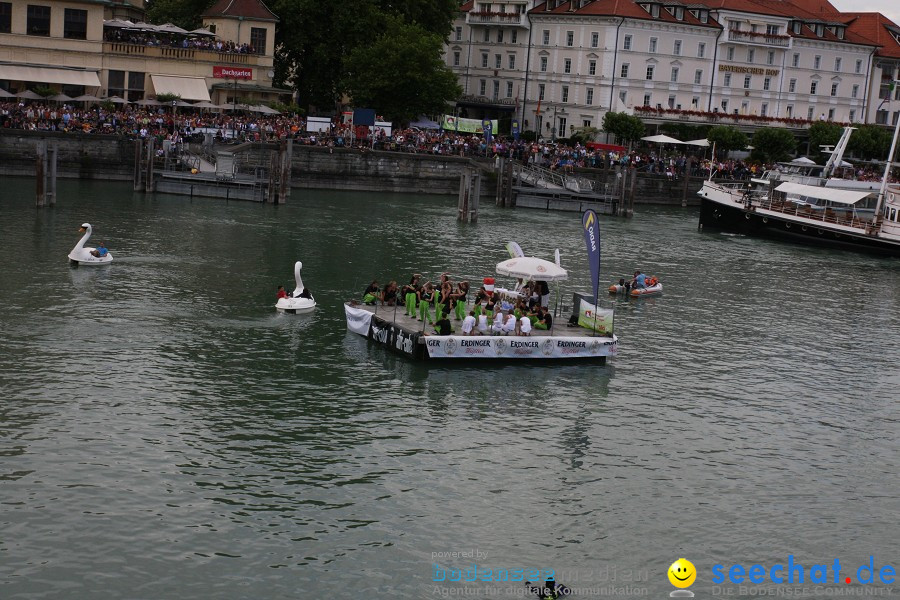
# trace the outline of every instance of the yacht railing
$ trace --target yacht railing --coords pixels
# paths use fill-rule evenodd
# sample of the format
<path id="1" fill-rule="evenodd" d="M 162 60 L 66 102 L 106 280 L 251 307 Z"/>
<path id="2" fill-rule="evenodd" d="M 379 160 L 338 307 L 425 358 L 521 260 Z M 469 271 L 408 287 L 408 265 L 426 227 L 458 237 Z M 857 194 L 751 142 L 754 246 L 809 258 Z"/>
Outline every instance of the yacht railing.
<path id="1" fill-rule="evenodd" d="M 860 217 L 854 209 L 837 211 L 830 207 L 825 208 L 817 207 L 807 204 L 800 204 L 786 200 L 784 194 L 776 193 L 774 198 L 763 196 L 754 198 L 753 205 L 757 208 L 778 212 L 787 215 L 796 216 L 814 221 L 856 228 L 865 230 L 871 221 Z"/>

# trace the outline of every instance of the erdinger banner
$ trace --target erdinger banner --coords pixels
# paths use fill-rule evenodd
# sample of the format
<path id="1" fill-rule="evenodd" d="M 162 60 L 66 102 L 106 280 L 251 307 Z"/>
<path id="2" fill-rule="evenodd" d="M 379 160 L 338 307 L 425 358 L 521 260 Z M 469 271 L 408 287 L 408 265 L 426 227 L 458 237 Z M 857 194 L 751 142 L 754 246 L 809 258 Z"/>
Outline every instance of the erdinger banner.
<path id="1" fill-rule="evenodd" d="M 603 309 L 599 308 L 593 304 L 592 300 L 581 294 L 575 293 L 573 299 L 573 306 L 578 307 L 578 325 L 585 328 L 594 330 L 601 334 L 611 336 L 614 332 L 614 311 L 611 309 Z"/>
<path id="2" fill-rule="evenodd" d="M 345 304 L 345 312 L 348 330 L 361 335 L 368 337 L 368 335 L 373 314 L 366 310 L 352 307 Z"/>
<path id="3" fill-rule="evenodd" d="M 617 350 L 617 342 L 607 338 L 542 336 L 536 337 L 507 336 L 426 336 L 426 346 L 429 358 L 471 358 L 486 359 L 490 358 L 513 359 L 592 358 L 614 355 Z"/>
<path id="4" fill-rule="evenodd" d="M 369 334 L 370 339 L 386 346 L 393 351 L 402 354 L 415 358 L 422 358 L 422 350 L 419 344 L 419 340 L 422 334 L 418 332 L 411 332 L 402 328 L 394 323 L 386 321 L 376 316 L 373 319 L 371 328 Z"/>

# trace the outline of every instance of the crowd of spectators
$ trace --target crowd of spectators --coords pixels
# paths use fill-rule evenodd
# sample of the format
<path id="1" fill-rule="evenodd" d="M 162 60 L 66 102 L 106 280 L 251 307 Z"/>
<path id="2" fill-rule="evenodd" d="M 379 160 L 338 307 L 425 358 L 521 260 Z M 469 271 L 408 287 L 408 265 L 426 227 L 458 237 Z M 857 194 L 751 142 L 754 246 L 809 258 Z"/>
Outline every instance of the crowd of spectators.
<path id="1" fill-rule="evenodd" d="M 218 40 L 210 36 L 186 36 L 179 34 L 172 34 L 161 32 L 147 32 L 116 28 L 107 28 L 104 32 L 104 40 L 108 42 L 126 43 L 135 45 L 190 49 L 197 49 L 225 53 L 256 54 L 257 50 L 252 46 L 246 43 L 238 44 L 232 41 L 226 41 Z"/>
<path id="2" fill-rule="evenodd" d="M 395 129 L 389 134 L 383 129 L 376 129 L 374 138 L 356 134 L 350 125 L 336 123 L 327 131 L 307 132 L 305 118 L 287 115 L 260 115 L 238 111 L 233 114 L 180 109 L 174 115 L 170 108 L 127 106 L 80 108 L 65 104 L 0 102 L 0 128 L 13 129 L 111 134 L 131 138 L 154 136 L 161 140 L 202 142 L 207 132 L 222 142 L 269 141 L 291 138 L 300 144 L 337 148 L 355 148 L 362 152 L 372 149 L 450 156 L 496 158 L 508 157 L 536 166 L 564 173 L 573 173 L 577 169 L 607 169 L 618 165 L 635 168 L 676 180 L 684 177 L 690 164 L 691 176 L 708 176 L 711 169 L 717 178 L 744 180 L 761 175 L 765 169 L 776 167 L 731 159 L 711 161 L 704 148 L 692 153 L 679 150 L 665 152 L 644 148 L 639 151 L 619 152 L 593 148 L 577 143 L 532 142 L 496 136 L 489 140 L 480 135 L 439 130 Z M 844 176 L 861 180 L 878 180 L 881 176 L 877 167 L 862 166 L 849 170 Z"/>

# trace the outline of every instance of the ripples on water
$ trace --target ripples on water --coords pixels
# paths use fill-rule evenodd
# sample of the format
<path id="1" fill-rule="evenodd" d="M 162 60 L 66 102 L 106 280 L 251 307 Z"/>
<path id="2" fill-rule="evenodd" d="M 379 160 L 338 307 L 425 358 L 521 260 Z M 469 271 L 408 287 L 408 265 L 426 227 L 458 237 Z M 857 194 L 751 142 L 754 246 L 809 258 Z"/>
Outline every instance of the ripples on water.
<path id="1" fill-rule="evenodd" d="M 664 297 L 614 301 L 621 354 L 606 367 L 526 364 L 498 367 L 412 364 L 345 332 L 341 301 L 359 294 L 371 278 L 404 280 L 414 270 L 434 279 L 443 270 L 477 281 L 504 257 L 504 242 L 515 238 L 527 252 L 550 258 L 558 247 L 572 276 L 562 295 L 589 287 L 578 215 L 484 209 L 478 225 L 458 225 L 452 199 L 298 191 L 286 207 L 134 195 L 120 184 L 61 183 L 58 208 L 34 212 L 28 181 L 16 181 L 3 201 L 2 239 L 18 256 L 0 265 L 3 336 L 0 340 L 1 501 L 0 596 L 7 598 L 292 598 L 304 593 L 340 597 L 433 598 L 431 552 L 479 549 L 489 555 L 480 566 L 579 569 L 581 585 L 598 584 L 599 568 L 648 569 L 651 596 L 669 591 L 663 571 L 679 555 L 693 559 L 706 586 L 712 563 L 772 564 L 791 554 L 811 564 L 835 557 L 861 565 L 871 553 L 889 564 L 896 535 L 898 449 L 898 262 L 697 231 L 694 210 L 641 208 L 633 221 L 603 219 L 603 284 L 638 267 L 662 277 Z M 116 256 L 109 269 L 70 269 L 64 259 L 85 219 Z M 289 281 L 297 258 L 320 307 L 311 315 L 275 315 L 274 288 Z M 466 567 L 472 560 L 439 560 L 443 566 Z"/>

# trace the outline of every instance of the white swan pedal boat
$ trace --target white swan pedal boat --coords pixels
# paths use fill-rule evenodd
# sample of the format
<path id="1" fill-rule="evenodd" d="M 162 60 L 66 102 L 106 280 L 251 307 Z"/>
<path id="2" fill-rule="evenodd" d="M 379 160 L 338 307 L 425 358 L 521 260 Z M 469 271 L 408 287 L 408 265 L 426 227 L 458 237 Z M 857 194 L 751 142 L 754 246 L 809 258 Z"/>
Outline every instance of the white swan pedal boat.
<path id="1" fill-rule="evenodd" d="M 302 268 L 302 261 L 296 261 L 294 269 L 296 287 L 287 298 L 279 298 L 275 306 L 278 311 L 293 314 L 309 312 L 316 308 L 316 303 L 311 294 L 307 292 L 303 284 L 300 272 Z"/>
<path id="2" fill-rule="evenodd" d="M 92 247 L 84 246 L 91 236 L 92 232 L 92 226 L 88 223 L 83 223 L 79 231 L 83 236 L 68 255 L 70 262 L 73 266 L 84 265 L 90 265 L 95 266 L 108 264 L 112 262 L 113 258 L 112 254 L 108 252 L 102 256 L 96 256 L 91 253 L 97 250 Z"/>

